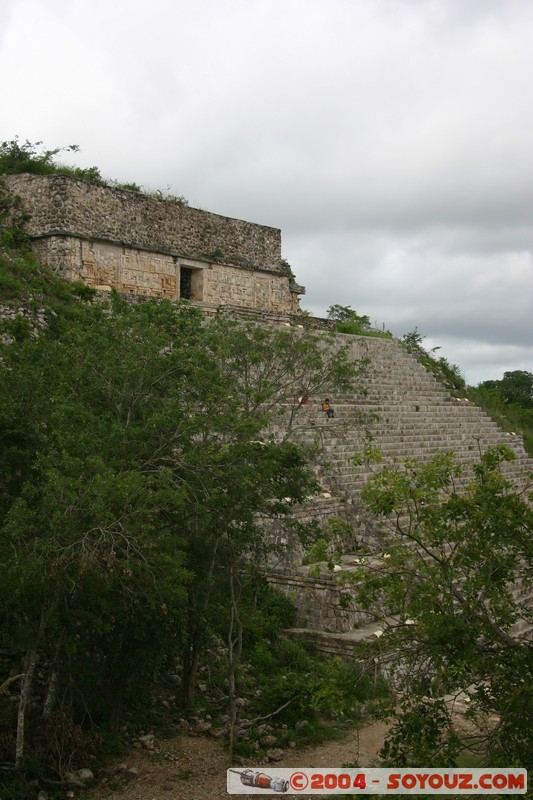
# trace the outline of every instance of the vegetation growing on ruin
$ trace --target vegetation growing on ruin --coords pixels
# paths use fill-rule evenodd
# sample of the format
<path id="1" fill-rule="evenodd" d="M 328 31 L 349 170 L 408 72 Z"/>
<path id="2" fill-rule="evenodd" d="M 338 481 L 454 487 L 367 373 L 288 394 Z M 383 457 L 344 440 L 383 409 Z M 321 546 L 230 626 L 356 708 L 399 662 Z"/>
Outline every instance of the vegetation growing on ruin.
<path id="1" fill-rule="evenodd" d="M 441 348 L 437 347 L 428 350 L 423 347 L 424 336 L 416 329 L 403 335 L 402 341 L 407 350 L 412 354 L 455 396 L 472 402 L 479 406 L 506 431 L 511 435 L 520 435 L 523 439 L 525 448 L 529 455 L 533 458 L 533 374 L 522 370 L 505 372 L 502 379 L 485 381 L 474 387 L 467 386 L 458 366 L 450 363 L 444 356 L 437 357 L 436 353 Z"/>
<path id="2" fill-rule="evenodd" d="M 318 489 L 306 452 L 290 442 L 290 424 L 301 411 L 295 395 L 354 389 L 359 368 L 332 339 L 305 330 L 263 327 L 220 318 L 207 321 L 193 304 L 151 300 L 132 306 L 114 295 L 108 307 L 91 302 L 92 292 L 66 284 L 41 269 L 29 253 L 5 250 L 1 257 L 3 295 L 22 312 L 6 323 L 0 345 L 0 605 L 4 611 L 0 631 L 0 749 L 0 761 L 29 776 L 51 777 L 92 753 L 104 730 L 117 731 L 121 720 L 170 673 L 180 675 L 173 696 L 174 718 L 193 705 L 199 676 L 210 661 L 214 637 L 223 643 L 227 690 L 221 697 L 236 731 L 243 658 L 256 659 L 261 635 L 252 636 L 249 610 L 260 585 L 255 568 L 268 548 L 257 515 L 284 523 L 294 507 Z M 288 654 L 290 712 L 304 715 L 309 677 L 295 681 Z M 29 305 L 43 322 L 37 333 L 22 311 Z M 285 425 L 286 437 L 274 439 L 267 434 L 272 421 Z M 269 688 L 259 712 L 279 698 L 281 686 Z M 61 752 L 46 749 L 61 734 Z M 271 644 L 277 650 L 291 645 Z"/>
<path id="3" fill-rule="evenodd" d="M 145 190 L 135 182 L 121 182 L 103 177 L 98 167 L 94 166 L 83 168 L 63 163 L 63 157 L 80 151 L 79 145 L 72 145 L 50 149 L 45 148 L 42 141 L 32 142 L 26 140 L 23 144 L 18 137 L 0 143 L 0 175 L 10 175 L 26 173 L 40 175 L 64 175 L 99 186 L 106 186 L 144 194 L 154 198 L 179 205 L 188 205 L 187 199 L 182 195 L 177 195 L 171 192 L 171 187 L 167 187 L 166 191 L 158 190 Z M 8 247 L 10 242 L 4 242 Z"/>
<path id="4" fill-rule="evenodd" d="M 399 693 L 390 714 L 394 721 L 382 754 L 388 766 L 456 766 L 467 753 L 483 765 L 529 767 L 533 762 L 533 645 L 524 631 L 512 632 L 513 626 L 525 621 L 527 629 L 533 622 L 533 611 L 520 590 L 531 586 L 533 575 L 531 486 L 514 488 L 504 476 L 505 463 L 515 458 L 513 451 L 501 444 L 482 453 L 470 483 L 462 483 L 462 471 L 451 452 L 439 454 L 426 463 L 409 462 L 381 469 L 363 489 L 362 499 L 383 526 L 382 551 L 369 555 L 366 565 L 354 577 L 355 590 L 362 606 L 382 621 L 383 633 L 377 644 L 379 662 L 387 663 Z M 450 700 L 454 698 L 467 707 L 466 718 L 476 724 L 458 727 Z"/>
<path id="5" fill-rule="evenodd" d="M 72 145 L 50 149 L 46 149 L 41 141 L 33 143 L 27 140 L 22 144 L 17 137 L 9 141 L 3 141 L 0 145 L 0 173 L 9 175 L 26 173 L 42 175 L 62 174 L 99 185 L 106 185 L 99 169 L 95 166 L 84 168 L 63 164 L 57 161 L 59 154 L 75 153 L 79 152 L 79 145 Z"/>
<path id="6" fill-rule="evenodd" d="M 464 391 L 466 387 L 465 381 L 458 366 L 449 362 L 445 357 L 435 355 L 441 347 L 435 347 L 428 351 L 424 348 L 423 343 L 425 337 L 416 329 L 406 334 L 402 337 L 402 342 L 409 353 L 415 356 L 419 362 L 423 364 L 427 370 L 431 372 L 453 394 Z"/>
<path id="7" fill-rule="evenodd" d="M 130 306 L 114 295 L 107 307 L 92 303 L 92 289 L 65 283 L 46 271 L 24 247 L 22 208 L 5 205 L 4 245 L 23 245 L 0 250 L 0 300 L 12 309 L 30 310 L 4 322 L 0 331 L 0 603 L 0 762 L 7 768 L 0 779 L 12 799 L 35 796 L 19 779 L 55 780 L 102 749 L 124 721 L 135 732 L 147 717 L 175 732 L 181 713 L 200 706 L 196 692 L 201 680 L 207 688 L 201 710 L 230 721 L 232 750 L 246 757 L 258 753 L 242 732 L 242 707 L 249 717 L 271 717 L 293 729 L 296 721 L 309 738 L 318 735 L 324 717 L 354 721 L 384 688 L 364 667 L 364 655 L 347 664 L 320 659 L 280 634 L 294 620 L 291 604 L 268 589 L 257 570 L 268 548 L 257 516 L 290 522 L 292 509 L 318 489 L 307 451 L 290 442 L 290 424 L 301 411 L 297 403 L 285 408 L 288 396 L 354 390 L 359 370 L 335 340 L 308 330 L 272 329 L 217 318 L 207 322 L 192 304 L 149 301 Z M 476 713 L 498 713 L 503 723 L 483 742 L 472 743 L 495 763 L 531 764 L 531 646 L 510 641 L 507 632 L 519 610 L 507 591 L 510 578 L 529 580 L 531 510 L 506 482 L 500 469 L 510 454 L 501 448 L 483 455 L 470 487 L 456 492 L 458 474 L 451 457 L 384 471 L 365 490 L 366 501 L 377 518 L 397 514 L 383 566 L 361 583 L 361 602 L 382 618 L 400 620 L 378 642 L 383 657 L 402 650 L 396 676 L 405 684 L 401 708 L 383 757 L 391 764 L 452 764 L 464 747 L 440 698 L 444 692 L 464 688 Z M 503 379 L 478 386 L 478 399 L 530 427 L 532 375 L 507 372 Z M 403 338 L 405 345 L 456 392 L 465 387 L 456 367 L 424 350 L 417 330 Z M 374 336 L 369 318 L 337 304 L 328 309 L 338 331 Z M 60 151 L 38 151 L 16 142 L 15 166 L 29 156 L 44 175 Z M 286 436 L 275 440 L 267 433 L 280 412 L 286 411 Z M 323 558 L 328 542 L 319 540 L 310 555 Z M 294 526 L 312 542 L 314 526 Z M 463 583 L 461 597 L 454 588 L 454 569 Z M 33 312 L 45 321 L 36 334 Z"/>
<path id="8" fill-rule="evenodd" d="M 280 270 L 282 274 L 286 276 L 289 280 L 289 285 L 292 287 L 296 285 L 296 277 L 290 264 L 285 258 L 281 260 Z"/>
<path id="9" fill-rule="evenodd" d="M 327 312 L 329 320 L 335 322 L 335 330 L 340 333 L 377 337 L 380 338 L 393 338 L 390 331 L 381 331 L 371 326 L 370 318 L 366 315 L 360 315 L 349 306 L 343 306 L 338 304 L 334 304 L 328 308 Z"/>

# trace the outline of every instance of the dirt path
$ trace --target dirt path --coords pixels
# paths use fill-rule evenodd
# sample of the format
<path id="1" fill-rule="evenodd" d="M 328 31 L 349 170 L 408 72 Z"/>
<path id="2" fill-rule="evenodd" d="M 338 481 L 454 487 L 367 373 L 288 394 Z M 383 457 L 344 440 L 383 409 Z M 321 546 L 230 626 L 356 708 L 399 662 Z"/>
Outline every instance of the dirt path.
<path id="1" fill-rule="evenodd" d="M 120 764 L 138 769 L 138 777 L 127 778 L 116 772 L 102 784 L 90 791 L 88 799 L 97 800 L 227 800 L 226 783 L 227 757 L 220 742 L 211 738 L 197 737 L 184 737 L 162 743 L 162 753 L 152 753 L 145 750 L 133 749 Z M 350 734 L 342 741 L 329 742 L 309 748 L 287 751 L 283 759 L 274 765 L 281 767 L 340 767 L 346 763 L 356 763 L 361 766 L 370 766 L 382 745 L 386 729 L 385 723 L 374 723 Z M 257 797 L 257 795 L 240 795 L 240 797 Z"/>

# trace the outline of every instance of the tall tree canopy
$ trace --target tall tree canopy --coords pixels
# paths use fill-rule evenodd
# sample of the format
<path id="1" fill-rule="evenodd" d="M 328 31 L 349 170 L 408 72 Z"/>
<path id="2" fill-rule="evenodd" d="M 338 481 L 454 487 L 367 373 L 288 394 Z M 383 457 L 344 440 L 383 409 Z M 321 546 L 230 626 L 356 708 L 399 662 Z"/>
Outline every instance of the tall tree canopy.
<path id="1" fill-rule="evenodd" d="M 352 386 L 359 368 L 332 342 L 301 329 L 278 329 L 217 318 L 208 321 L 192 305 L 150 301 L 130 306 L 116 297 L 108 308 L 83 302 L 59 305 L 48 314 L 48 328 L 38 337 L 24 324 L 2 344 L 0 371 L 0 559 L 1 652 L 9 655 L 10 670 L 22 673 L 16 731 L 16 761 L 23 761 L 27 708 L 37 663 L 47 664 L 46 691 L 41 695 L 43 715 L 63 706 L 89 710 L 93 720 L 108 719 L 117 726 L 122 700 L 148 686 L 172 660 L 182 665 L 184 702 L 192 704 L 197 669 L 218 602 L 229 602 L 228 576 L 243 566 L 255 549 L 265 548 L 257 515 L 282 518 L 317 488 L 304 452 L 290 441 L 290 427 L 299 409 L 295 395 Z"/>
<path id="2" fill-rule="evenodd" d="M 514 404 L 527 409 L 533 408 L 533 374 L 523 370 L 516 370 L 505 372 L 502 380 L 491 380 L 485 381 L 479 384 L 479 388 L 494 392 L 505 404 Z"/>

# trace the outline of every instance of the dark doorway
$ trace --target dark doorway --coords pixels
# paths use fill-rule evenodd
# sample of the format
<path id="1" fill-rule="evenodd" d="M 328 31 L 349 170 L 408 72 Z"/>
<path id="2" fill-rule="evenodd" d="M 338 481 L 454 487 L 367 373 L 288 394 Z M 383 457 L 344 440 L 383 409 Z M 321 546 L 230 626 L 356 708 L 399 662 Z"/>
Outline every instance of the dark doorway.
<path id="1" fill-rule="evenodd" d="M 180 297 L 184 299 L 191 299 L 192 283 L 192 269 L 184 267 L 180 267 Z"/>

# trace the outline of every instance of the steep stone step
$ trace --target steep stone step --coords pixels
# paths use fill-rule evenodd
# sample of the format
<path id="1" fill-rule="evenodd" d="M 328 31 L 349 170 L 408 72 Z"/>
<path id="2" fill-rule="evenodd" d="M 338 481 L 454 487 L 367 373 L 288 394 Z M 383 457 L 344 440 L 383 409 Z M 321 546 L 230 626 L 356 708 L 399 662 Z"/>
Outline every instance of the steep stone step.
<path id="1" fill-rule="evenodd" d="M 373 519 L 361 503 L 360 493 L 366 482 L 384 466 L 400 465 L 409 458 L 425 463 L 438 452 L 451 451 L 465 472 L 455 483 L 459 489 L 472 479 L 472 466 L 487 447 L 502 444 L 509 446 L 515 453 L 515 461 L 504 465 L 504 473 L 517 489 L 525 488 L 527 481 L 522 474 L 524 470 L 533 470 L 533 462 L 527 455 L 520 437 L 505 434 L 481 409 L 463 399 L 454 398 L 397 341 L 339 335 L 339 345 L 348 345 L 352 359 L 368 358 L 369 362 L 354 392 L 329 393 L 336 417 L 328 420 L 320 408 L 324 397 L 312 396 L 310 407 L 299 409 L 293 420 L 291 436 L 294 440 L 321 449 L 314 470 L 324 489 L 322 502 L 306 504 L 308 508 L 315 508 L 323 524 L 333 516 L 350 522 L 356 542 L 379 544 L 381 522 Z M 340 648 L 353 646 L 354 641 L 373 634 L 370 628 L 365 634 L 360 620 L 332 611 L 334 591 L 329 585 L 327 603 L 319 601 L 324 594 L 304 587 L 300 568 L 292 565 L 292 595 L 301 605 L 303 597 L 315 596 L 315 611 L 301 609 L 307 625 L 304 635 L 323 636 L 312 628 L 336 627 L 337 631 L 324 634 L 325 647 Z M 353 464 L 353 455 L 368 445 L 381 452 L 382 462 L 371 466 Z M 287 412 L 272 429 L 281 435 L 294 404 L 287 402 Z M 303 511 L 300 519 L 309 519 Z M 516 587 L 516 592 L 524 592 L 524 588 Z M 355 630 L 338 630 L 347 626 Z M 520 595 L 530 601 L 532 596 Z"/>

